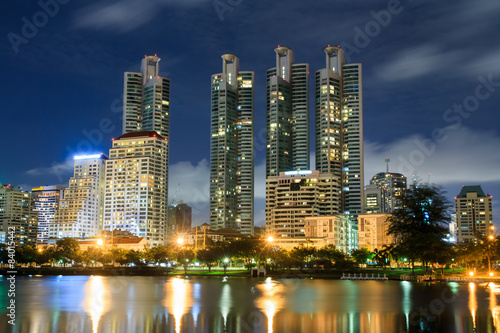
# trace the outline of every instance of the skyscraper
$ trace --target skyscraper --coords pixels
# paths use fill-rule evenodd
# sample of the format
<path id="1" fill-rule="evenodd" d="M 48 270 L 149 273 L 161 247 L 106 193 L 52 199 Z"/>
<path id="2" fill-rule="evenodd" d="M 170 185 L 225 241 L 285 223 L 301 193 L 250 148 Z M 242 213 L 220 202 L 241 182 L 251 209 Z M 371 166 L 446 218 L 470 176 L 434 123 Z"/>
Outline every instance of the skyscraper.
<path id="1" fill-rule="evenodd" d="M 222 54 L 223 66 L 222 73 L 212 75 L 211 133 L 210 204 L 210 223 L 212 229 L 231 228 L 246 234 L 253 234 L 253 217 L 254 195 L 253 187 L 254 173 L 254 71 L 239 71 L 239 58 L 232 54 Z"/>
<path id="2" fill-rule="evenodd" d="M 146 238 L 150 244 L 160 245 L 164 244 L 167 225 L 167 181 L 166 177 L 168 146 L 167 140 L 154 131 L 140 131 L 125 134 L 114 140 L 109 159 L 106 163 L 105 198 L 104 217 L 104 230 L 109 231 L 119 229 L 130 232 L 136 236 Z"/>
<path id="3" fill-rule="evenodd" d="M 274 50 L 276 54 L 276 67 L 267 70 L 266 143 L 266 177 L 273 176 L 279 176 L 279 173 L 292 170 L 309 170 L 309 64 L 304 63 L 298 64 L 294 63 L 293 51 L 287 47 L 278 46 Z"/>
<path id="4" fill-rule="evenodd" d="M 141 63 L 141 72 L 124 72 L 124 79 L 123 110 L 123 133 L 138 131 L 155 131 L 163 137 L 169 139 L 169 133 L 170 93 L 170 79 L 159 75 L 159 63 L 161 58 L 156 55 L 152 56 L 145 56 Z"/>
<path id="5" fill-rule="evenodd" d="M 50 238 L 78 237 L 81 238 L 98 236 L 101 233 L 103 226 L 104 189 L 105 165 L 107 158 L 104 154 L 94 154 L 90 155 L 79 155 L 74 157 L 74 175 L 70 178 L 68 187 L 64 191 L 63 197 L 59 204 L 59 208 L 56 212 L 55 223 L 49 225 L 49 234 Z"/>
<path id="6" fill-rule="evenodd" d="M 346 64 L 341 47 L 329 46 L 324 49 L 326 56 L 326 67 L 316 71 L 315 78 L 316 157 L 316 169 L 324 173 L 330 173 L 341 179 L 342 205 L 342 211 L 354 220 L 363 212 L 364 191 L 363 128 L 362 79 L 362 64 Z"/>
<path id="7" fill-rule="evenodd" d="M 123 111 L 123 134 L 138 131 L 155 131 L 162 137 L 166 139 L 167 148 L 164 155 L 167 167 L 165 171 L 166 186 L 168 189 L 168 175 L 169 147 L 170 139 L 169 135 L 170 123 L 170 79 L 159 75 L 160 72 L 159 65 L 161 58 L 156 55 L 152 56 L 144 56 L 141 62 L 141 72 L 125 72 L 124 76 Z"/>
<path id="8" fill-rule="evenodd" d="M 61 186 L 42 186 L 37 188 L 32 188 L 32 195 L 34 210 L 38 211 L 38 223 L 37 240 L 39 244 L 45 243 L 49 237 L 49 226 L 55 223 L 56 217 L 56 211 L 59 209 L 60 201 L 63 197 L 65 187 Z"/>
<path id="9" fill-rule="evenodd" d="M 475 240 L 477 236 L 482 236 L 493 235 L 492 206 L 492 197 L 485 194 L 480 185 L 476 185 L 472 186 L 463 186 L 459 194 L 455 197 L 456 211 L 456 218 L 457 242 L 470 242 Z"/>

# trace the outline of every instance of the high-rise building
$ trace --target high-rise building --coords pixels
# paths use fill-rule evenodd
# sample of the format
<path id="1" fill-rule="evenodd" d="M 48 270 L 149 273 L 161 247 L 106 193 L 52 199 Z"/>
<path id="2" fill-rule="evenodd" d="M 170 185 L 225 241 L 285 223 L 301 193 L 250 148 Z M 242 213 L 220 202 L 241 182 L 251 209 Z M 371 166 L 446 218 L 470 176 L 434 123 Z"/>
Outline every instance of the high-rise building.
<path id="1" fill-rule="evenodd" d="M 222 58 L 223 62 L 223 69 L 222 73 L 212 75 L 211 137 L 210 200 L 210 224 L 212 229 L 231 228 L 245 234 L 253 234 L 253 224 L 254 192 L 253 188 L 254 176 L 254 71 L 239 71 L 239 58 L 232 54 L 224 54 Z"/>
<path id="2" fill-rule="evenodd" d="M 373 185 L 381 191 L 381 210 L 376 213 L 391 213 L 395 210 L 401 208 L 401 197 L 407 189 L 407 178 L 402 173 L 382 172 L 373 176 L 370 181 L 370 186 Z M 370 193 L 365 193 L 365 199 L 368 203 Z M 370 213 L 370 207 L 365 206 L 366 213 Z M 365 191 L 369 192 L 369 187 L 367 186 Z"/>
<path id="3" fill-rule="evenodd" d="M 295 64 L 292 50 L 287 47 L 278 46 L 274 50 L 276 54 L 276 67 L 267 70 L 266 143 L 266 177 L 277 176 L 282 172 L 293 170 L 309 170 L 309 138 L 309 64 L 305 63 Z"/>
<path id="4" fill-rule="evenodd" d="M 463 186 L 462 189 L 455 199 L 456 208 L 457 238 L 457 242 L 468 242 L 475 241 L 477 236 L 485 236 L 493 234 L 492 207 L 492 196 L 485 194 L 480 185 L 475 185 L 471 186 Z"/>
<path id="5" fill-rule="evenodd" d="M 165 186 L 168 188 L 168 173 L 169 151 L 170 135 L 169 137 L 170 121 L 170 79 L 160 75 L 160 69 L 159 65 L 161 58 L 156 55 L 152 56 L 144 56 L 141 62 L 141 72 L 124 72 L 124 79 L 123 106 L 123 134 L 131 132 L 142 131 L 155 131 L 162 137 L 166 139 L 167 149 L 164 153 L 167 167 L 163 176 L 166 180 Z M 167 206 L 163 207 L 166 211 Z"/>
<path id="6" fill-rule="evenodd" d="M 317 216 L 332 216 L 339 213 L 340 208 L 339 185 L 339 181 L 337 177 L 328 173 L 324 174 L 317 171 L 302 170 L 298 171 L 293 171 L 281 172 L 279 176 L 271 176 L 266 179 L 266 231 L 276 237 L 284 238 L 291 237 L 304 237 L 305 231 L 305 218 Z"/>
<path id="7" fill-rule="evenodd" d="M 38 212 L 38 230 L 37 235 L 38 243 L 41 244 L 45 243 L 49 237 L 49 226 L 55 223 L 56 215 L 56 211 L 59 209 L 60 201 L 63 197 L 63 192 L 66 187 L 53 185 L 55 186 L 41 186 L 37 188 L 32 188 L 32 196 L 34 209 Z"/>
<path id="8" fill-rule="evenodd" d="M 101 232 L 103 228 L 103 217 L 104 195 L 105 164 L 107 157 L 102 154 L 91 154 L 74 156 L 74 175 L 70 178 L 68 187 L 64 191 L 63 197 L 60 201 L 59 208 L 56 212 L 55 223 L 49 225 L 49 238 L 63 238 L 67 237 L 80 238 L 85 238 L 98 236 Z"/>
<path id="9" fill-rule="evenodd" d="M 324 173 L 330 173 L 341 179 L 342 203 L 342 212 L 355 221 L 358 214 L 363 213 L 364 190 L 363 127 L 362 78 L 362 64 L 346 64 L 343 51 L 340 47 L 329 46 L 324 49 L 326 56 L 326 67 L 316 71 L 315 80 L 316 156 L 316 169 Z"/>
<path id="10" fill-rule="evenodd" d="M 139 131 L 155 131 L 163 137 L 169 139 L 169 133 L 170 95 L 170 79 L 159 75 L 159 67 L 160 57 L 155 56 L 145 56 L 141 63 L 141 72 L 124 72 L 124 79 L 123 110 L 123 133 Z"/>
<path id="11" fill-rule="evenodd" d="M 37 242 L 38 213 L 33 209 L 33 205 L 31 193 L 9 185 L 4 185 L 0 184 L 0 232 L 5 232 L 5 241 L 10 242 L 13 234 L 13 240 L 16 244 L 25 245 L 32 245 L 36 246 Z"/>
<path id="12" fill-rule="evenodd" d="M 192 208 L 184 203 L 180 202 L 172 205 L 169 205 L 168 210 L 168 235 L 175 235 L 178 233 L 185 233 L 191 231 L 192 217 Z"/>
<path id="13" fill-rule="evenodd" d="M 109 231 L 119 229 L 130 232 L 136 236 L 145 238 L 151 244 L 157 245 L 164 244 L 167 227 L 167 183 L 168 141 L 155 131 L 138 131 L 124 134 L 118 138 L 113 140 L 113 145 L 110 151 L 110 156 L 106 163 L 104 222 L 104 230 Z"/>

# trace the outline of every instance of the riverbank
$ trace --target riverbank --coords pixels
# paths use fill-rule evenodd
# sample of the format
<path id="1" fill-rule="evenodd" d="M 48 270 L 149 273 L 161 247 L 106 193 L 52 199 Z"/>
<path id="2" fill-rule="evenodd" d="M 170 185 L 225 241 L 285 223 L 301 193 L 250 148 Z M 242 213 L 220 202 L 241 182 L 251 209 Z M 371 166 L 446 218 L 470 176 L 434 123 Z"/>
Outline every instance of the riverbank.
<path id="1" fill-rule="evenodd" d="M 250 277 L 250 272 L 245 269 L 239 270 L 234 268 L 225 270 L 221 269 L 212 269 L 211 271 L 198 269 L 188 269 L 187 274 L 183 271 L 185 269 L 160 267 L 55 267 L 18 267 L 15 271 L 17 276 L 41 275 L 45 276 L 74 275 L 79 275 L 88 276 L 92 275 L 103 276 L 190 276 L 194 277 L 211 276 L 226 276 Z M 411 270 L 389 270 L 367 269 L 361 269 L 354 271 L 326 271 L 313 269 L 305 270 L 292 269 L 290 270 L 268 270 L 265 277 L 282 278 L 308 278 L 339 279 L 344 275 L 356 273 L 358 276 L 361 274 L 368 277 L 375 276 L 385 276 L 390 280 L 410 280 L 400 276 L 407 276 L 412 273 Z M 445 272 L 446 276 L 454 275 L 461 276 L 460 272 L 454 271 Z M 10 270 L 6 268 L 0 268 L 0 275 L 7 275 Z M 416 271 L 416 275 L 423 275 L 422 271 Z M 437 282 L 446 279 L 433 279 Z"/>

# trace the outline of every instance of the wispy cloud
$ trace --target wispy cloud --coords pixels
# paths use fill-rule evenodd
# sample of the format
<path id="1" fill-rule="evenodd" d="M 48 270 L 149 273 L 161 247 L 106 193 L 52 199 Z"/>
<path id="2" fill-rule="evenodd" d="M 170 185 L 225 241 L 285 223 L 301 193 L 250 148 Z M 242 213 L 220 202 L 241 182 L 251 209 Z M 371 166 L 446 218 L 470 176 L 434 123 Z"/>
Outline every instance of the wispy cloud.
<path id="1" fill-rule="evenodd" d="M 30 169 L 24 172 L 27 176 L 36 177 L 45 176 L 44 178 L 50 177 L 51 178 L 55 176 L 58 182 L 63 182 L 69 179 L 73 173 L 74 163 L 73 159 L 69 159 L 62 162 L 55 162 L 50 166 L 46 166 L 35 168 Z"/>
<path id="2" fill-rule="evenodd" d="M 188 7 L 197 6 L 210 1 L 206 0 L 184 0 L 180 1 L 174 0 L 154 0 L 146 1 L 124 0 L 110 0 L 106 1 L 100 1 L 99 4 L 88 6 L 77 12 L 74 23 L 76 28 L 90 28 L 98 30 L 104 29 L 124 33 L 132 31 L 146 24 L 158 16 L 162 10 L 168 7 Z"/>

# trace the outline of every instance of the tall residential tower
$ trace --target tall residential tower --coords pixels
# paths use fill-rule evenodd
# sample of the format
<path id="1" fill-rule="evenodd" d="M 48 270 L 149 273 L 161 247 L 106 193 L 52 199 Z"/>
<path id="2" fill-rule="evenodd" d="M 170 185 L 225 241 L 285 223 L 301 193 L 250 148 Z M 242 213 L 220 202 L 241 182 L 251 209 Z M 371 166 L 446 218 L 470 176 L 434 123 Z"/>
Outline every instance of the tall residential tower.
<path id="1" fill-rule="evenodd" d="M 346 64 L 343 51 L 340 47 L 329 46 L 324 49 L 326 56 L 326 67 L 317 71 L 315 77 L 316 157 L 316 169 L 324 173 L 330 173 L 341 179 L 342 205 L 342 212 L 350 216 L 352 220 L 357 220 L 357 215 L 363 213 L 364 190 L 363 132 L 362 75 L 362 64 Z"/>
<path id="2" fill-rule="evenodd" d="M 492 196 L 485 194 L 480 185 L 475 185 L 473 186 L 463 186 L 460 192 L 455 199 L 456 208 L 457 238 L 457 242 L 471 242 L 476 240 L 476 237 L 494 235 L 494 228 L 492 218 Z"/>
<path id="3" fill-rule="evenodd" d="M 274 49 L 276 53 L 276 67 L 272 68 L 267 71 L 266 141 L 266 177 L 277 176 L 282 172 L 293 170 L 309 170 L 309 63 L 294 64 L 293 50 L 279 46 Z"/>
<path id="4" fill-rule="evenodd" d="M 239 71 L 239 58 L 232 54 L 222 54 L 223 66 L 222 73 L 212 75 L 211 134 L 210 203 L 210 223 L 212 229 L 231 228 L 246 234 L 253 234 L 253 221 L 254 193 L 253 189 L 254 173 L 254 71 Z"/>

